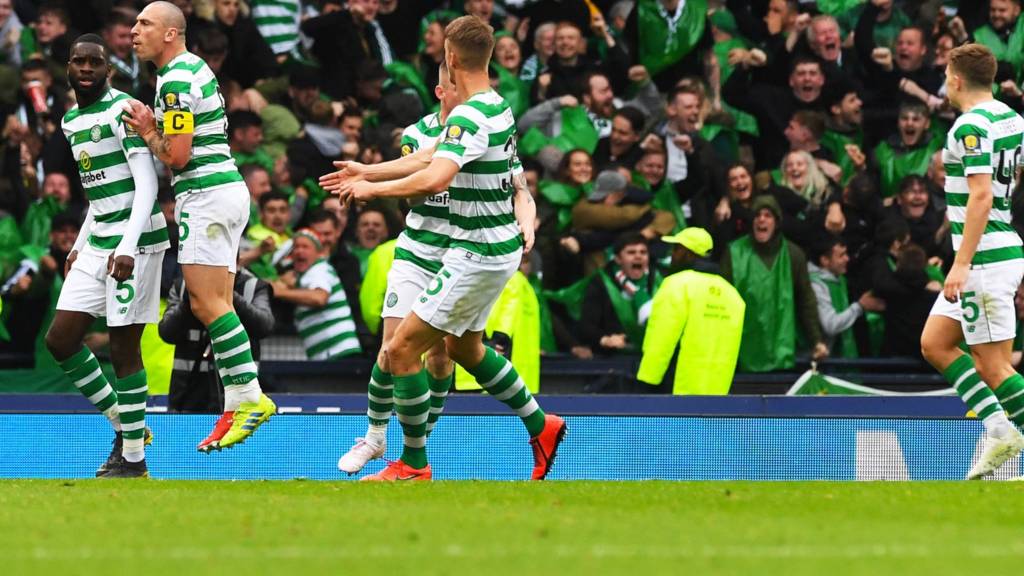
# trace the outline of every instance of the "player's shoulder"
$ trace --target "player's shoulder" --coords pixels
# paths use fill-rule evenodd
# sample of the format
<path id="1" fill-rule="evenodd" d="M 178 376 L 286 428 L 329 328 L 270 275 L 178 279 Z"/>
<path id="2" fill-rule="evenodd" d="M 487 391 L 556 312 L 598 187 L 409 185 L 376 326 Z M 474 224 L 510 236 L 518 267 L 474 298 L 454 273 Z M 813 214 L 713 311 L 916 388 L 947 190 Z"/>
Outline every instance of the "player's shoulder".
<path id="1" fill-rule="evenodd" d="M 80 109 L 77 104 L 65 112 L 61 119 L 61 126 L 63 130 L 67 131 L 69 124 L 75 120 L 80 114 Z"/>
<path id="2" fill-rule="evenodd" d="M 442 127 L 440 120 L 439 113 L 435 112 L 424 116 L 414 123 L 406 127 L 403 131 L 403 137 L 416 137 L 423 136 L 438 135 Z"/>
<path id="3" fill-rule="evenodd" d="M 514 121 L 510 105 L 494 90 L 474 95 L 453 109 L 449 123 L 456 119 L 461 118 L 471 121 L 480 126 L 492 127 L 497 124 L 502 124 Z"/>
<path id="4" fill-rule="evenodd" d="M 166 64 L 159 72 L 159 78 L 165 81 L 190 77 L 200 73 L 207 66 L 204 60 L 195 54 L 186 51 L 176 57 Z"/>
<path id="5" fill-rule="evenodd" d="M 1021 117 L 1014 110 L 1001 101 L 993 100 L 978 105 L 960 115 L 954 122 L 951 132 L 956 134 L 965 133 L 976 133 L 980 136 L 985 136 L 994 124 L 1007 121 L 1021 122 Z"/>
<path id="6" fill-rule="evenodd" d="M 985 115 L 978 113 L 976 109 L 964 113 L 957 117 L 950 129 L 948 134 L 955 140 L 961 140 L 968 136 L 974 136 L 982 138 L 987 138 L 992 127 L 992 123 Z"/>

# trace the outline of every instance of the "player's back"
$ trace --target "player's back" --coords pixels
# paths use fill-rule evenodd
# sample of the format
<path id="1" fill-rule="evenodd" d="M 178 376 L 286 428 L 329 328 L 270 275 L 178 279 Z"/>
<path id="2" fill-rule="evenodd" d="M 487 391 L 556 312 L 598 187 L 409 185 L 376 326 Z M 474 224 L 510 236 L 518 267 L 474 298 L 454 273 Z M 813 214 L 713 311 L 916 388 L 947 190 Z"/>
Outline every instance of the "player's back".
<path id="1" fill-rule="evenodd" d="M 499 94 L 492 90 L 474 95 L 455 108 L 446 122 L 445 132 L 435 156 L 452 159 L 461 167 L 449 187 L 449 210 L 453 245 L 483 256 L 509 260 L 518 259 L 522 243 L 511 202 L 514 189 L 512 182 L 513 171 L 519 168 L 516 152 L 516 125 L 510 106 Z"/>
<path id="2" fill-rule="evenodd" d="M 83 108 L 76 106 L 67 112 L 61 122 L 62 129 L 71 147 L 94 222 L 88 236 L 89 244 L 103 250 L 114 250 L 120 242 L 131 213 L 136 184 L 127 157 L 138 153 L 149 155 L 145 142 L 123 122 L 122 107 L 132 97 L 111 87 L 105 94 L 92 104 Z M 153 252 L 166 249 L 169 245 L 165 219 L 156 202 L 139 240 L 138 246 L 139 252 Z"/>
<path id="3" fill-rule="evenodd" d="M 984 231 L 972 263 L 985 264 L 1024 258 L 1021 239 L 1012 226 L 1010 209 L 1012 193 L 1017 183 L 1017 168 L 1021 163 L 1024 119 L 999 100 L 992 100 L 977 105 L 959 117 L 949 132 L 943 154 L 946 176 L 945 189 L 954 250 L 960 250 L 969 191 L 966 177 L 975 174 L 991 174 L 993 202 Z"/>
<path id="4" fill-rule="evenodd" d="M 191 192 L 208 192 L 243 182 L 231 155 L 227 135 L 227 122 L 224 103 L 216 77 L 207 64 L 199 57 L 187 51 L 180 54 L 158 71 L 156 103 L 154 107 L 158 126 L 164 134 L 193 134 L 192 151 L 188 164 L 180 170 L 172 169 L 172 182 L 176 195 Z"/>

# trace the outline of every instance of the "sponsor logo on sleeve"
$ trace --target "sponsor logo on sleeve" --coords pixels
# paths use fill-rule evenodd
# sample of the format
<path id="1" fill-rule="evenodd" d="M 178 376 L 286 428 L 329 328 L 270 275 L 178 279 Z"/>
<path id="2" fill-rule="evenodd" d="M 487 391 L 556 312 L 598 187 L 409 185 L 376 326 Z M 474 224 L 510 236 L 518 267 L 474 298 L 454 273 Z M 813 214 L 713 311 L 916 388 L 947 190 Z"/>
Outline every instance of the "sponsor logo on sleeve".
<path id="1" fill-rule="evenodd" d="M 964 136 L 963 142 L 966 155 L 977 155 L 981 154 L 981 145 L 979 137 L 972 134 Z"/>

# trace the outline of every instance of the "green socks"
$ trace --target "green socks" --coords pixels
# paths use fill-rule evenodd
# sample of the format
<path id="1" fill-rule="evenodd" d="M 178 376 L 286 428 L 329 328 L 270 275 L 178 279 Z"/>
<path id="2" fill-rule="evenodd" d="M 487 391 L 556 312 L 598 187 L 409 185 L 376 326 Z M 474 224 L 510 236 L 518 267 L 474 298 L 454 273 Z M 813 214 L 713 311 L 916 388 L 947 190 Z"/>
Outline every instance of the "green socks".
<path id="1" fill-rule="evenodd" d="M 943 375 L 953 387 L 960 398 L 977 416 L 981 420 L 985 420 L 1000 412 L 1002 408 L 997 398 L 976 372 L 972 358 L 965 353 L 947 367 Z"/>
<path id="2" fill-rule="evenodd" d="M 394 405 L 394 388 L 391 374 L 383 370 L 375 363 L 372 368 L 370 380 L 368 386 L 368 404 L 367 415 L 370 425 L 387 426 L 389 422 Z"/>
<path id="3" fill-rule="evenodd" d="M 995 391 L 995 395 L 1011 421 L 1018 426 L 1024 426 L 1024 377 L 1017 373 L 1014 374 L 1001 383 Z"/>
<path id="4" fill-rule="evenodd" d="M 454 372 L 443 379 L 438 379 L 426 372 L 430 394 L 430 403 L 429 414 L 426 426 L 427 435 L 429 436 L 441 414 L 449 391 L 452 385 L 454 378 Z"/>
<path id="5" fill-rule="evenodd" d="M 236 313 L 228 312 L 211 323 L 208 327 L 213 351 L 222 381 L 225 387 L 236 385 L 244 385 L 257 378 L 257 369 L 252 356 L 248 335 Z"/>
<path id="6" fill-rule="evenodd" d="M 521 418 L 531 437 L 537 436 L 544 429 L 545 414 L 541 409 L 510 362 L 502 356 L 497 354 L 492 348 L 486 347 L 484 359 L 477 366 L 467 370 L 487 392 L 513 410 Z"/>
<path id="7" fill-rule="evenodd" d="M 257 368 L 252 355 L 248 334 L 235 312 L 228 312 L 214 321 L 207 327 L 211 340 L 212 349 L 220 377 L 225 390 L 224 407 L 225 411 L 233 411 L 238 409 L 242 403 L 255 403 L 259 401 L 261 392 L 257 375 Z"/>
<path id="8" fill-rule="evenodd" d="M 369 424 L 366 436 L 367 440 L 378 445 L 386 443 L 386 431 L 393 408 L 398 413 L 405 437 L 409 441 L 405 442 L 406 450 L 401 459 L 411 466 L 419 468 L 423 466 L 413 466 L 406 458 L 411 446 L 412 453 L 422 452 L 425 466 L 425 437 L 429 436 L 442 412 L 445 401 L 453 380 L 453 374 L 443 379 L 436 379 L 423 369 L 418 376 L 426 377 L 429 396 L 427 418 L 425 422 L 423 442 L 419 438 L 419 421 L 422 417 L 418 401 L 415 405 L 406 404 L 401 408 L 395 409 L 396 400 L 395 379 L 390 373 L 386 372 L 375 363 L 372 370 L 367 393 L 368 401 L 367 416 Z M 417 381 L 414 388 L 401 397 L 403 401 L 421 396 L 416 393 L 422 385 Z M 406 427 L 407 422 L 412 422 L 410 429 Z M 411 459 L 418 460 L 418 456 L 412 455 Z"/>
<path id="9" fill-rule="evenodd" d="M 86 397 L 93 406 L 107 417 L 116 431 L 121 431 L 118 406 L 118 396 L 105 377 L 96 358 L 88 348 L 84 346 L 76 353 L 59 363 L 64 372 L 72 381 L 81 394 Z"/>
<path id="10" fill-rule="evenodd" d="M 136 373 L 116 380 L 123 444 L 122 455 L 130 462 L 138 462 L 144 458 L 145 413 L 148 390 L 146 373 L 144 369 Z"/>
<path id="11" fill-rule="evenodd" d="M 404 447 L 401 459 L 408 466 L 418 469 L 427 466 L 426 447 L 427 425 L 431 404 L 430 390 L 425 370 L 421 370 L 414 374 L 406 376 L 393 376 L 395 411 L 403 429 Z"/>

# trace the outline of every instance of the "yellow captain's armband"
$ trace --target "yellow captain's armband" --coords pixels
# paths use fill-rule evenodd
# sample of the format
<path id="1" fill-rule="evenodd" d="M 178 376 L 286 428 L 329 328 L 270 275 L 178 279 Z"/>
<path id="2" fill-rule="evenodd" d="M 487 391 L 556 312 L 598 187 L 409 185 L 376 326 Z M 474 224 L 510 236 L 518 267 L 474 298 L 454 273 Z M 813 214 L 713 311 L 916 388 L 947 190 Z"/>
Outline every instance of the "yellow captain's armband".
<path id="1" fill-rule="evenodd" d="M 164 119 L 163 123 L 164 129 L 164 134 L 191 134 L 194 130 L 194 118 L 191 112 L 185 111 L 167 111 L 164 115 Z"/>

